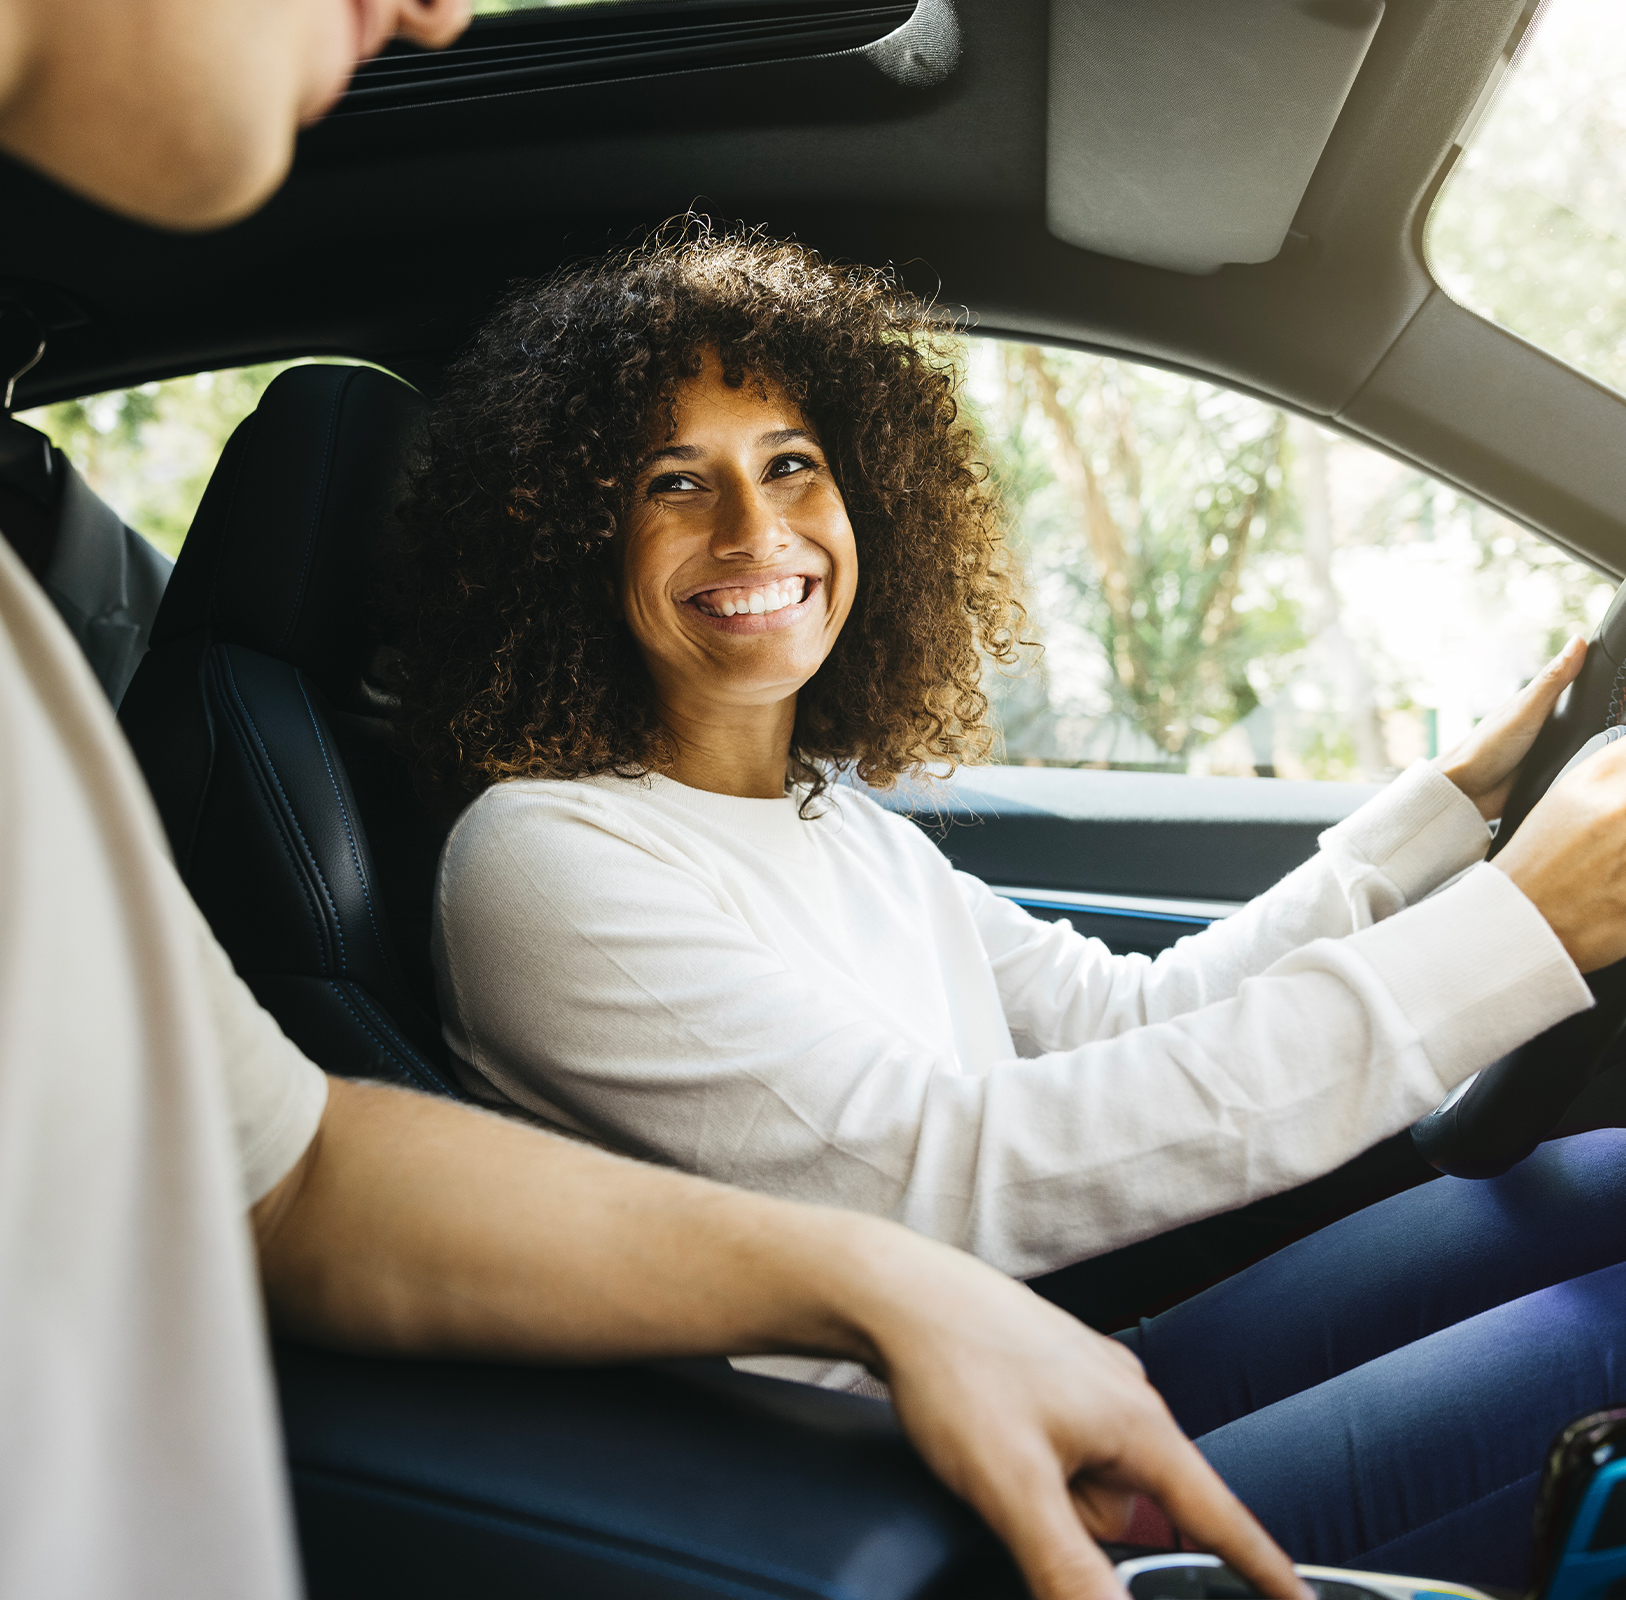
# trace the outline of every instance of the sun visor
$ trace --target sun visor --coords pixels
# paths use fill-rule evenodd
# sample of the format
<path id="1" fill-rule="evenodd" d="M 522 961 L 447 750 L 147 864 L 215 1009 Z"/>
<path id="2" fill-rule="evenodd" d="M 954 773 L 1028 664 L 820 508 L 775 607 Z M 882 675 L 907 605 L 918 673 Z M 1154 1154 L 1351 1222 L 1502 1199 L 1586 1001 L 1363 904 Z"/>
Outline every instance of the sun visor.
<path id="1" fill-rule="evenodd" d="M 1189 273 L 1209 273 L 1228 263 L 1256 263 L 1276 256 L 1383 14 L 1383 0 L 1051 0 L 1046 220 L 1055 237 L 1093 251 Z"/>

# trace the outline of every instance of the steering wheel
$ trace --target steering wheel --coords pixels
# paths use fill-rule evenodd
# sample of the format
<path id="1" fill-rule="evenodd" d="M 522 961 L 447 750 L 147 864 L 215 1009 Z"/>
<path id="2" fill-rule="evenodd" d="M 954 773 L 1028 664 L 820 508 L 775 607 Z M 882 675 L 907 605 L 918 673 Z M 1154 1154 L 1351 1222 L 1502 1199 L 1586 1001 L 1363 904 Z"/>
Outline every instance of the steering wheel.
<path id="1" fill-rule="evenodd" d="M 1442 1172 L 1459 1177 L 1486 1178 L 1501 1174 L 1533 1151 L 1553 1131 L 1572 1102 L 1600 1071 L 1620 1060 L 1626 1040 L 1626 960 L 1586 976 L 1596 1006 L 1546 1030 L 1460 1084 L 1440 1106 L 1413 1124 L 1411 1135 L 1418 1153 Z M 1534 741 L 1511 794 L 1488 855 L 1495 856 L 1551 785 L 1569 768 L 1626 733 L 1626 588 L 1623 584 L 1591 640 L 1583 666 Z"/>

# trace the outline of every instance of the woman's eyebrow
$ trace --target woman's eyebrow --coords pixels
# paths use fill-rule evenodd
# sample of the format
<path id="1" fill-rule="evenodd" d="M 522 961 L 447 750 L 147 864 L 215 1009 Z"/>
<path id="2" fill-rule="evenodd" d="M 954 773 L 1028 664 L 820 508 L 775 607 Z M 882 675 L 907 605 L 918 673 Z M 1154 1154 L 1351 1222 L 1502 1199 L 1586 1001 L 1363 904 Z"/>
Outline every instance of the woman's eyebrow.
<path id="1" fill-rule="evenodd" d="M 691 445 L 670 445 L 651 452 L 640 461 L 637 468 L 640 472 L 656 461 L 666 459 L 685 461 L 692 461 L 700 458 L 704 452 L 697 446 Z"/>
<path id="2" fill-rule="evenodd" d="M 758 446 L 771 447 L 797 439 L 801 439 L 816 445 L 820 442 L 810 429 L 795 427 L 766 432 L 758 438 Z"/>

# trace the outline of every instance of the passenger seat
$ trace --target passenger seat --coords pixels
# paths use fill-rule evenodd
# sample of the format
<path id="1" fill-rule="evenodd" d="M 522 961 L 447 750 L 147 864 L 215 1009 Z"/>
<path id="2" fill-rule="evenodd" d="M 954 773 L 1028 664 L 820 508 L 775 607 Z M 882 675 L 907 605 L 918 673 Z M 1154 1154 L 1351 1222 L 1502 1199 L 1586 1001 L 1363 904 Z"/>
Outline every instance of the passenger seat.
<path id="1" fill-rule="evenodd" d="M 388 698 L 369 674 L 376 648 L 367 626 L 370 575 L 380 557 L 421 413 L 415 390 L 375 369 L 318 365 L 281 373 L 230 439 L 214 472 L 154 623 L 149 648 L 122 703 L 120 717 L 158 805 L 181 875 L 247 984 L 300 1048 L 328 1071 L 455 1094 L 437 1021 L 429 949 L 430 900 L 442 830 L 416 798 L 408 770 L 391 737 Z"/>

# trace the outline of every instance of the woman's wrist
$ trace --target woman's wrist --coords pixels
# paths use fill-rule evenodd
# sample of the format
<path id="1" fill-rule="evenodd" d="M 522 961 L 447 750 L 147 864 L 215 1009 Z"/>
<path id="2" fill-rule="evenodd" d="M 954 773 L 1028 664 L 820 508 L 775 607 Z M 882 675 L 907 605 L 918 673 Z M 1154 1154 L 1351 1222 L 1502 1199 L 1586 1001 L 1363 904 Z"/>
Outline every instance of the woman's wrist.
<path id="1" fill-rule="evenodd" d="M 1432 764 L 1473 804 L 1483 819 L 1488 822 L 1500 814 L 1508 786 L 1506 780 L 1487 787 L 1480 773 L 1470 761 L 1463 759 L 1459 749 L 1435 757 Z"/>

